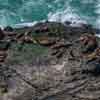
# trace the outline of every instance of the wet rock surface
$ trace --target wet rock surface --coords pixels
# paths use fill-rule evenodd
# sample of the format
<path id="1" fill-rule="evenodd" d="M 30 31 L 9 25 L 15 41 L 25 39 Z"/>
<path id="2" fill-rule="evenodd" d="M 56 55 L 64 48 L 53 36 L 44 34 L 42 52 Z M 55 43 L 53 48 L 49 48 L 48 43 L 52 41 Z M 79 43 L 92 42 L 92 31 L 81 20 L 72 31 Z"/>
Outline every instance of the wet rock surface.
<path id="1" fill-rule="evenodd" d="M 87 64 L 87 59 L 83 59 L 80 55 L 81 50 L 80 52 L 81 44 L 78 42 L 73 42 L 80 38 L 80 36 L 84 34 L 84 33 L 88 33 L 89 34 L 94 33 L 94 31 L 88 28 L 80 27 L 76 27 L 78 28 L 68 26 L 64 26 L 60 23 L 40 23 L 35 26 L 34 27 L 35 32 L 41 34 L 41 32 L 47 35 L 49 33 L 53 33 L 54 35 L 53 36 L 59 31 L 60 35 L 60 36 L 57 34 L 60 38 L 61 39 L 59 40 L 64 39 L 64 41 L 60 41 L 53 45 L 53 46 L 46 47 L 50 49 L 50 50 L 47 54 L 37 55 L 37 56 L 32 53 L 33 51 L 28 48 L 25 48 L 25 50 L 19 52 L 15 49 L 11 48 L 11 50 L 9 50 L 9 54 L 5 63 L 2 67 L 3 74 L 6 75 L 7 79 L 6 81 L 8 86 L 8 90 L 6 93 L 0 94 L 0 100 L 99 100 L 100 98 L 100 77 L 99 72 L 96 74 L 99 69 L 95 70 L 97 66 L 94 66 L 99 63 L 99 62 L 95 60 L 88 63 Z M 58 57 L 54 53 L 54 50 L 59 50 L 59 52 L 63 54 L 62 56 Z M 24 54 L 25 55 L 31 55 L 28 57 L 24 57 L 24 60 L 20 57 Z M 71 46 L 66 47 L 66 43 Z M 27 60 L 31 61 L 28 64 L 28 61 L 26 63 L 26 59 Z M 22 29 L 17 30 L 21 31 L 26 31 Z M 59 26 L 62 30 L 58 30 Z M 97 39 L 99 45 L 99 39 Z M 52 25 L 54 29 L 51 28 Z M 52 32 L 49 30 L 53 30 Z M 69 44 L 72 43 L 71 45 Z M 18 60 L 13 60 L 16 59 Z"/>

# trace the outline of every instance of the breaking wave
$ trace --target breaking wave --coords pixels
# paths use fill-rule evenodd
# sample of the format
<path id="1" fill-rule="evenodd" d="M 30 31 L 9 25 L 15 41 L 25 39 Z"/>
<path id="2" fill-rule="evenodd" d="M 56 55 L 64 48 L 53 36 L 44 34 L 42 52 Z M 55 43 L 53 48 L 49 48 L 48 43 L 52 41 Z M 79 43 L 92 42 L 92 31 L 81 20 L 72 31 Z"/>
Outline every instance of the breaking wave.
<path id="1" fill-rule="evenodd" d="M 79 23 L 88 23 L 94 25 L 95 27 L 99 27 L 100 25 L 100 0 L 0 0 L 0 26 L 5 26 L 9 25 L 14 26 L 23 26 L 27 25 L 29 26 L 34 24 L 34 22 L 37 22 L 42 20 L 57 21 L 63 22 L 67 21 L 71 21 L 71 22 L 76 24 Z"/>

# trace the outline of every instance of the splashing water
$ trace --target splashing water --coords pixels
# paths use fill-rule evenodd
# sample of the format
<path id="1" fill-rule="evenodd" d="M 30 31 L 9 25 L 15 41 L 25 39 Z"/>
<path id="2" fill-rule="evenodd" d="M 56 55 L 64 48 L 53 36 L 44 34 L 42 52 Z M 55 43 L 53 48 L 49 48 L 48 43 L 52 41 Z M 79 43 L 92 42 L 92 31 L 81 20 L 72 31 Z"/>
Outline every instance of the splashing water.
<path id="1" fill-rule="evenodd" d="M 16 24 L 19 25 L 19 23 L 28 23 L 28 25 L 35 21 L 47 20 L 52 21 L 59 21 L 63 22 L 67 20 L 71 20 L 72 22 L 76 21 L 77 22 L 86 22 L 95 26 L 98 27 L 100 26 L 100 0 L 0 0 L 0 26 L 5 26 L 10 25 L 12 26 Z"/>

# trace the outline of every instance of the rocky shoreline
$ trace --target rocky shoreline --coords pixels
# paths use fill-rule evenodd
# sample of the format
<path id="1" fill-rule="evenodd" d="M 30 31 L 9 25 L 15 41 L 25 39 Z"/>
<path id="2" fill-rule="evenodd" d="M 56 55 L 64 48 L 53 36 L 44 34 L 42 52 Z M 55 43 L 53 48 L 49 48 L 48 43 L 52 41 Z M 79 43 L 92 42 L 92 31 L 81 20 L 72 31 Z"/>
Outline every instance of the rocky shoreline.
<path id="1" fill-rule="evenodd" d="M 86 64 L 87 59 L 84 60 L 83 58 L 79 56 L 80 52 L 80 48 L 81 46 L 80 42 L 74 42 L 81 37 L 81 35 L 87 34 L 95 36 L 97 29 L 94 29 L 88 25 L 81 25 L 81 27 L 73 27 L 69 25 L 65 25 L 61 23 L 53 22 L 45 22 L 43 23 L 39 23 L 32 27 L 28 27 L 19 29 L 13 29 L 13 33 L 24 33 L 28 31 L 36 34 L 32 35 L 38 39 L 40 47 L 37 49 L 43 49 L 40 53 L 40 55 L 33 55 L 36 53 L 33 53 L 33 49 L 29 49 L 30 45 L 34 45 L 32 44 L 28 44 L 29 46 L 25 48 L 24 47 L 24 51 L 20 51 L 16 50 L 12 45 L 12 47 L 9 51 L 9 54 L 5 63 L 2 67 L 4 68 L 5 74 L 5 75 L 9 75 L 9 79 L 7 80 L 8 86 L 8 92 L 3 94 L 0 94 L 0 100 L 99 100 L 100 98 L 100 85 L 99 87 L 100 81 L 99 74 L 95 76 L 95 74 L 88 71 L 84 73 L 83 69 L 87 69 L 89 66 L 89 69 L 94 71 L 95 66 L 91 67 L 91 65 Z M 77 58 L 71 58 L 69 53 L 72 49 L 74 51 L 73 52 Z M 98 48 L 100 40 L 97 36 L 96 39 L 98 43 Z M 49 50 L 45 53 L 44 51 L 43 53 L 44 49 Z M 25 56 L 21 58 L 22 55 L 28 55 L 30 56 Z M 45 41 L 43 40 L 45 39 L 40 37 L 46 37 Z M 59 57 L 56 55 L 60 54 L 60 56 Z M 28 58 L 30 62 L 28 64 Z M 56 51 L 58 53 L 55 53 L 55 49 Z M 6 32 L 8 31 L 10 30 L 6 30 Z M 11 70 L 9 69 L 13 69 L 13 71 Z M 52 39 L 53 43 L 51 41 Z M 54 55 L 51 54 L 53 53 Z"/>

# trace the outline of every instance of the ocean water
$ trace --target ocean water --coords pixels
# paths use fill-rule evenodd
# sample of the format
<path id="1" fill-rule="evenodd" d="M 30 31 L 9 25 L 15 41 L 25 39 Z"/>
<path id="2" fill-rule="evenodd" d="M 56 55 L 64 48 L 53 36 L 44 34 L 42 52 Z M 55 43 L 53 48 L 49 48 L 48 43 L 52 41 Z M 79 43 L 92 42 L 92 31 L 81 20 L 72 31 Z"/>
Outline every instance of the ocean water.
<path id="1" fill-rule="evenodd" d="M 59 21 L 63 22 L 69 20 L 73 22 L 82 22 L 91 24 L 96 27 L 100 27 L 100 0 L 0 0 L 0 26 L 4 27 L 8 25 L 13 26 L 20 25 L 32 25 L 37 22 L 40 21 L 48 20 L 51 21 Z"/>

